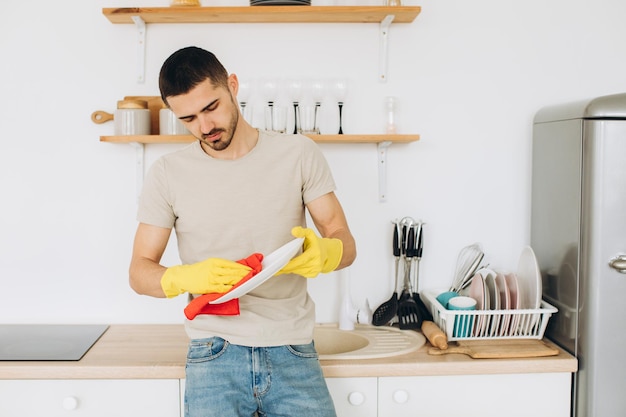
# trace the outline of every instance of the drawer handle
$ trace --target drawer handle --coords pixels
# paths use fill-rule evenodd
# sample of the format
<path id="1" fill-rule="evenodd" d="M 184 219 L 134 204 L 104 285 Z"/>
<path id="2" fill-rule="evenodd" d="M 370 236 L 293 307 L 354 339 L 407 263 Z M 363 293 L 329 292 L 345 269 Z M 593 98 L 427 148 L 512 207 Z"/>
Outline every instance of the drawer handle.
<path id="1" fill-rule="evenodd" d="M 351 392 L 348 396 L 348 401 L 351 405 L 356 406 L 358 406 L 362 405 L 365 401 L 365 397 L 363 393 L 359 392 Z"/>
<path id="2" fill-rule="evenodd" d="M 626 275 L 626 255 L 617 255 L 609 261 L 609 265 L 616 270 L 621 273 L 625 273 Z"/>
<path id="3" fill-rule="evenodd" d="M 76 410 L 78 407 L 79 403 L 77 398 L 73 396 L 69 396 L 64 398 L 62 403 L 63 409 L 70 411 L 72 410 Z"/>
<path id="4" fill-rule="evenodd" d="M 401 404 L 402 404 L 406 403 L 409 399 L 409 395 L 407 391 L 405 390 L 398 390 L 393 393 L 393 399 L 396 403 Z"/>

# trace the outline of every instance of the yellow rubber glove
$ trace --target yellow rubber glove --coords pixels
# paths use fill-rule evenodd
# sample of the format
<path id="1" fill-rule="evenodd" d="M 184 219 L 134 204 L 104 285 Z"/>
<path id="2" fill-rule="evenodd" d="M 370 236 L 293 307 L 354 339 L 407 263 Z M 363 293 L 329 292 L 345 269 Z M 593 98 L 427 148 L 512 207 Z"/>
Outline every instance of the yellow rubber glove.
<path id="1" fill-rule="evenodd" d="M 219 258 L 209 258 L 204 261 L 188 265 L 181 265 L 168 268 L 165 272 L 161 279 L 161 286 L 166 296 L 170 298 L 177 296 L 185 292 L 196 294 L 219 293 L 226 293 L 237 283 L 248 274 L 251 268 L 236 262 Z"/>
<path id="2" fill-rule="evenodd" d="M 341 261 L 343 253 L 343 244 L 340 239 L 332 238 L 319 238 L 312 229 L 299 227 L 292 228 L 292 235 L 297 238 L 300 237 L 304 238 L 303 247 L 303 253 L 289 261 L 287 265 L 280 270 L 278 274 L 294 273 L 309 278 L 313 278 L 322 273 L 327 273 L 336 269 Z"/>

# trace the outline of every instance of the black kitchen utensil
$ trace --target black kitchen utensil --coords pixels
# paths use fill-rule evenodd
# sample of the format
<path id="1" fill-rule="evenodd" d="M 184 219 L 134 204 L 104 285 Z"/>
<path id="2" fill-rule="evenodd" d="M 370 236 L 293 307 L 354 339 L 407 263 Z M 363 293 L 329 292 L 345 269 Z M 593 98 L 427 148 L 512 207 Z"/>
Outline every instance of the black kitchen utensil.
<path id="1" fill-rule="evenodd" d="M 404 301 L 411 297 L 410 286 L 410 257 L 406 255 L 409 249 L 409 245 L 413 246 L 413 240 L 409 241 L 409 239 L 413 239 L 413 237 L 409 238 L 411 227 L 414 221 L 410 218 L 406 217 L 401 220 L 402 229 L 401 227 L 401 255 L 403 267 L 402 271 L 403 273 L 403 279 L 402 290 L 399 297 L 399 302 Z"/>
<path id="2" fill-rule="evenodd" d="M 416 302 L 412 297 L 411 284 L 411 274 L 413 263 L 413 259 L 417 253 L 416 246 L 416 238 L 414 229 L 411 224 L 405 227 L 406 239 L 402 239 L 406 242 L 405 253 L 406 262 L 405 271 L 405 283 L 398 307 L 398 314 L 399 328 L 403 330 L 418 330 L 421 324 L 418 306 Z"/>
<path id="3" fill-rule="evenodd" d="M 430 321 L 434 320 L 431 313 L 420 297 L 418 292 L 419 280 L 419 270 L 423 249 L 423 237 L 424 223 L 420 223 L 416 227 L 416 240 L 415 257 L 416 261 L 415 274 L 415 279 L 413 283 L 413 290 L 412 297 L 418 306 L 420 322 L 420 326 L 424 320 Z"/>
<path id="4" fill-rule="evenodd" d="M 372 319 L 372 324 L 376 326 L 382 326 L 387 324 L 396 316 L 398 309 L 398 293 L 397 293 L 399 269 L 399 265 L 401 253 L 401 248 L 400 225 L 398 222 L 394 222 L 393 241 L 393 254 L 395 258 L 395 283 L 393 293 L 391 297 L 374 311 Z"/>

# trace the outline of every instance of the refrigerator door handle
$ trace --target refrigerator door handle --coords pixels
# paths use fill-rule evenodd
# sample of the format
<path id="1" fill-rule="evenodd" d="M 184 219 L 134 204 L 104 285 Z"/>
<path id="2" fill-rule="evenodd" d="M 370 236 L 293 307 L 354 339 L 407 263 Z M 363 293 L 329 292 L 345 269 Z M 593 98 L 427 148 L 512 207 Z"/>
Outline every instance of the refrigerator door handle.
<path id="1" fill-rule="evenodd" d="M 621 273 L 626 274 L 626 255 L 622 254 L 621 254 L 612 258 L 609 262 L 609 266 L 610 266 L 616 270 Z"/>

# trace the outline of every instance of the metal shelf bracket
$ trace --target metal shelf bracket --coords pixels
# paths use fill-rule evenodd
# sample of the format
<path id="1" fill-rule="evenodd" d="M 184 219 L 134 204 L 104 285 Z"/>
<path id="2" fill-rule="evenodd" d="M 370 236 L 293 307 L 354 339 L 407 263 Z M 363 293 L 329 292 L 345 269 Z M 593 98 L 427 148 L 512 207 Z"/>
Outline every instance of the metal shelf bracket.
<path id="1" fill-rule="evenodd" d="M 137 83 L 145 83 L 145 59 L 146 37 L 146 24 L 140 16 L 131 16 L 132 19 L 138 31 L 137 58 Z"/>
<path id="2" fill-rule="evenodd" d="M 378 178 L 379 202 L 385 202 L 387 199 L 387 149 L 393 143 L 390 141 L 385 141 L 377 144 L 378 156 Z"/>
<path id="3" fill-rule="evenodd" d="M 380 22 L 380 34 L 379 57 L 379 82 L 387 82 L 388 53 L 388 40 L 391 23 L 392 23 L 396 15 L 388 15 Z"/>

